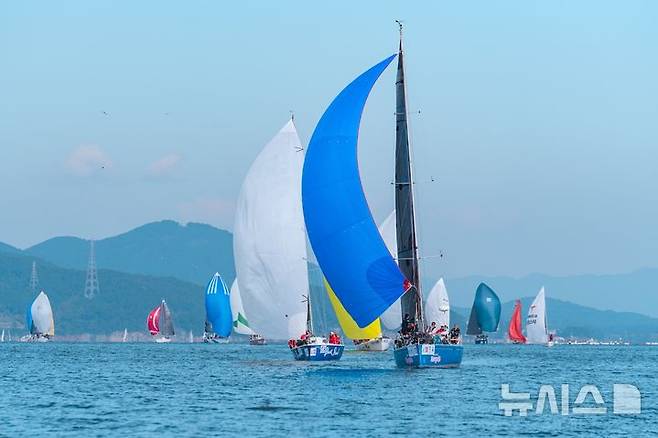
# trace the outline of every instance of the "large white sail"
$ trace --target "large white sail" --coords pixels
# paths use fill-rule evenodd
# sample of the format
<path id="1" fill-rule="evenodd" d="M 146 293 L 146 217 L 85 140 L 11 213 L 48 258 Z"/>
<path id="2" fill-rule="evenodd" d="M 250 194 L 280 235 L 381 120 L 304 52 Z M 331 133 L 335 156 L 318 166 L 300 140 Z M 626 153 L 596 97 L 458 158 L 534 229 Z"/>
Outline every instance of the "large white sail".
<path id="1" fill-rule="evenodd" d="M 445 326 L 450 326 L 450 305 L 446 287 L 443 278 L 440 278 L 429 293 L 425 306 L 425 315 L 427 323 L 435 322 L 438 327 Z"/>
<path id="2" fill-rule="evenodd" d="M 544 287 L 542 287 L 529 309 L 526 324 L 526 337 L 528 343 L 541 344 L 547 343 L 548 339 L 548 336 L 546 324 L 546 316 L 545 293 Z"/>
<path id="3" fill-rule="evenodd" d="M 31 309 L 32 326 L 31 331 L 34 334 L 54 336 L 54 320 L 51 305 L 48 297 L 42 290 L 32 304 Z"/>
<path id="4" fill-rule="evenodd" d="M 397 239 L 395 222 L 396 224 L 396 213 L 394 209 L 385 220 L 379 225 L 379 231 L 389 251 L 394 258 L 397 258 Z M 392 330 L 397 330 L 401 325 L 401 318 L 402 320 L 400 300 L 398 298 L 380 317 L 380 318 L 385 328 Z"/>
<path id="5" fill-rule="evenodd" d="M 252 329 L 268 338 L 277 339 L 298 338 L 306 329 L 306 308 L 302 301 L 302 295 L 309 295 L 306 238 L 301 199 L 301 178 L 304 159 L 304 152 L 292 119 L 279 132 L 264 148 L 251 166 L 243 183 L 237 203 L 234 231 L 234 251 L 237 275 L 241 296 L 249 315 L 249 322 Z"/>
<path id="6" fill-rule="evenodd" d="M 252 335 L 256 333 L 250 328 L 244 308 L 237 279 L 235 279 L 232 284 L 230 292 L 230 305 L 232 313 L 233 330 L 237 333 L 245 335 Z"/>

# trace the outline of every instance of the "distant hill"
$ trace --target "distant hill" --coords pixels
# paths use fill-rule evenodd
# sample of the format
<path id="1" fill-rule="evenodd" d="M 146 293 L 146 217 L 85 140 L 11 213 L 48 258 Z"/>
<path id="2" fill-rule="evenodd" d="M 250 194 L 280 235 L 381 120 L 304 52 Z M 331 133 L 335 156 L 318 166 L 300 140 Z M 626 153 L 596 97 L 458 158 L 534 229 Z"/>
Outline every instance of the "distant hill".
<path id="1" fill-rule="evenodd" d="M 18 254 L 22 251 L 10 245 L 0 242 L 0 253 L 3 253 Z"/>
<path id="2" fill-rule="evenodd" d="M 122 234 L 96 241 L 95 249 L 98 268 L 131 273 L 172 277 L 204 286 L 211 276 L 217 271 L 230 283 L 235 278 L 235 271 L 232 253 L 232 233 L 204 224 L 192 223 L 182 225 L 173 221 L 162 221 L 147 224 Z M 89 255 L 89 241 L 74 237 L 57 237 L 45 241 L 25 250 L 25 253 L 41 258 L 59 266 L 76 269 L 86 269 Z"/>
<path id="3" fill-rule="evenodd" d="M 658 340 L 658 319 L 637 313 L 625 312 L 603 311 L 552 298 L 547 298 L 547 321 L 549 330 L 556 330 L 559 336 L 567 337 L 607 339 L 611 340 L 620 338 L 637 342 L 649 340 Z M 502 303 L 501 320 L 498 333 L 492 337 L 505 338 L 515 303 L 515 300 Z M 525 320 L 530 305 L 535 297 L 521 297 L 522 307 L 522 324 L 525 330 Z M 466 315 L 470 315 L 470 308 L 456 308 L 455 310 Z"/>

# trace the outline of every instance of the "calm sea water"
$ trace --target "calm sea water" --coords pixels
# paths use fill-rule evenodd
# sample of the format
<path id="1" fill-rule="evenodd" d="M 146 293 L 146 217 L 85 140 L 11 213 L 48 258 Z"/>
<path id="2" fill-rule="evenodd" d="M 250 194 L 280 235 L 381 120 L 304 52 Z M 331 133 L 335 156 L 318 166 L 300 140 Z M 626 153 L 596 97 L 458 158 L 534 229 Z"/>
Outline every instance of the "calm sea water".
<path id="1" fill-rule="evenodd" d="M 509 436 L 563 436 L 596 435 L 643 436 L 658 432 L 658 347 L 600 346 L 557 346 L 551 349 L 537 346 L 466 346 L 462 368 L 454 370 L 396 370 L 390 353 L 367 353 L 347 352 L 339 363 L 318 365 L 294 362 L 285 344 L 264 346 L 184 344 L 0 344 L 2 371 L 0 378 L 0 435 L 13 436 L 39 435 L 122 436 L 212 436 L 384 436 L 388 435 Z M 509 382 L 513 392 L 530 392 L 535 399 L 540 384 L 554 384 L 560 403 L 560 384 L 569 383 L 572 404 L 583 384 L 596 384 L 602 393 L 608 413 L 604 415 L 551 415 L 547 406 L 543 415 L 505 417 L 499 409 L 500 385 Z M 642 413 L 638 415 L 612 415 L 612 384 L 625 383 L 637 386 L 642 394 Z"/>

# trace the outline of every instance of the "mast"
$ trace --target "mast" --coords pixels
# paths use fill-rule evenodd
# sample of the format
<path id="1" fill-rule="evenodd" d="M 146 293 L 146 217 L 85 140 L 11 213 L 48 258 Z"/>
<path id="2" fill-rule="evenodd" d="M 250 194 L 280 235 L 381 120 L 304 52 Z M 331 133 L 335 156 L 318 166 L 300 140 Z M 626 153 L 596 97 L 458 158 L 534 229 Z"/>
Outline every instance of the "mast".
<path id="1" fill-rule="evenodd" d="M 308 332 L 312 334 L 313 334 L 313 330 L 312 311 L 311 305 L 310 292 L 309 295 L 302 295 L 304 298 L 303 302 L 306 302 L 307 306 L 307 316 L 306 327 Z"/>
<path id="2" fill-rule="evenodd" d="M 407 116 L 406 86 L 404 75 L 404 56 L 402 38 L 402 23 L 398 21 L 400 36 L 396 85 L 396 138 L 395 161 L 395 197 L 397 241 L 398 250 L 397 254 L 398 264 L 402 272 L 411 285 L 411 289 L 401 297 L 402 319 L 408 313 L 411 320 L 416 321 L 419 329 L 424 330 L 421 287 L 419 268 L 415 217 L 411 152 Z"/>

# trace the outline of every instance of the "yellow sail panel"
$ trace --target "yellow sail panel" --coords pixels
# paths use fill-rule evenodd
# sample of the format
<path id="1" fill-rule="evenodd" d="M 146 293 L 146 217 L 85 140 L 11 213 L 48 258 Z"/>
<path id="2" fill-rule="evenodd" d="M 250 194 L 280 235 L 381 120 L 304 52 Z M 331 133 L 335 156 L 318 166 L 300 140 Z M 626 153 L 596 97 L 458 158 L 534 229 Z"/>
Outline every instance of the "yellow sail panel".
<path id="1" fill-rule="evenodd" d="M 364 328 L 360 328 L 345 309 L 340 301 L 333 291 L 331 287 L 325 279 L 324 284 L 333 307 L 345 336 L 351 339 L 373 339 L 381 336 L 382 334 L 380 319 L 378 318 L 370 324 Z"/>

